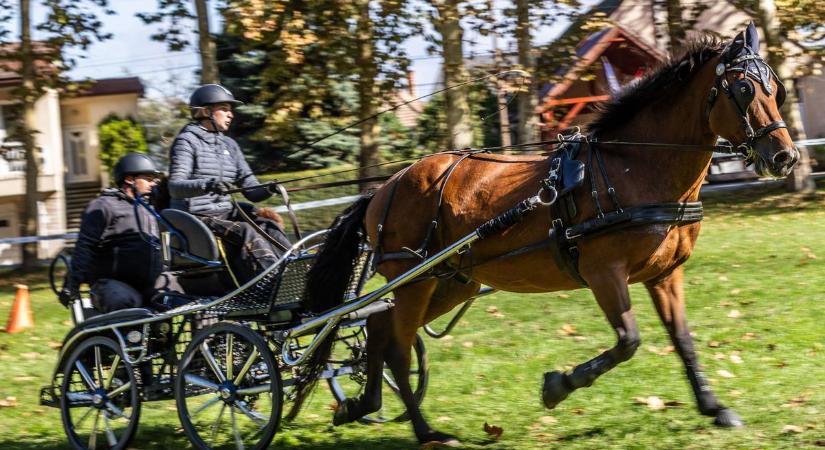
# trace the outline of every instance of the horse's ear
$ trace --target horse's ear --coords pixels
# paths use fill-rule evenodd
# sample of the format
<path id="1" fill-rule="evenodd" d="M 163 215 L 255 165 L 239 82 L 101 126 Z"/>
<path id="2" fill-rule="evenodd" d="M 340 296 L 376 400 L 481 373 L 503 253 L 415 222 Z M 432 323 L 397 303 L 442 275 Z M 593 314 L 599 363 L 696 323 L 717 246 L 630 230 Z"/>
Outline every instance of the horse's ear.
<path id="1" fill-rule="evenodd" d="M 759 54 L 760 42 L 759 37 L 756 26 L 752 20 L 744 33 L 745 38 L 744 42 L 747 47 L 755 54 Z"/>

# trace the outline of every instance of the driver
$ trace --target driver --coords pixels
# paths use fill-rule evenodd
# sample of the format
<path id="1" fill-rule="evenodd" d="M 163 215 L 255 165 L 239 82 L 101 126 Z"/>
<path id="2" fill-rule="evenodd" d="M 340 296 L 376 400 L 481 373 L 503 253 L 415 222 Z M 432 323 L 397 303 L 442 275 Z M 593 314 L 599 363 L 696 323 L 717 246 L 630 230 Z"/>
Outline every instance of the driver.
<path id="1" fill-rule="evenodd" d="M 251 216 L 255 223 L 277 242 L 272 243 L 261 236 L 233 207 L 228 191 L 236 186 L 250 188 L 243 192 L 245 197 L 252 202 L 261 202 L 273 194 L 264 186 L 260 186 L 237 143 L 232 139 L 224 135 L 233 121 L 233 107 L 242 103 L 234 98 L 231 92 L 222 86 L 215 84 L 206 84 L 196 89 L 190 97 L 189 106 L 193 122 L 185 126 L 176 137 L 170 153 L 169 190 L 171 197 L 171 207 L 187 211 L 197 216 L 226 244 L 227 260 L 232 271 L 240 283 L 247 281 L 274 263 L 291 245 L 284 232 L 279 217 L 273 212 L 257 208 Z"/>
<path id="2" fill-rule="evenodd" d="M 99 197 L 90 202 L 82 216 L 80 230 L 71 262 L 71 272 L 59 297 L 65 306 L 78 297 L 81 284 L 89 284 L 94 308 L 104 313 L 126 308 L 142 307 L 155 291 L 155 283 L 162 269 L 159 249 L 147 243 L 158 239 L 158 227 L 155 218 L 144 208 L 135 208 L 134 199 L 138 196 L 149 194 L 157 181 L 158 172 L 148 156 L 138 153 L 129 153 L 121 158 L 114 166 L 113 174 L 116 187 L 104 189 Z"/>

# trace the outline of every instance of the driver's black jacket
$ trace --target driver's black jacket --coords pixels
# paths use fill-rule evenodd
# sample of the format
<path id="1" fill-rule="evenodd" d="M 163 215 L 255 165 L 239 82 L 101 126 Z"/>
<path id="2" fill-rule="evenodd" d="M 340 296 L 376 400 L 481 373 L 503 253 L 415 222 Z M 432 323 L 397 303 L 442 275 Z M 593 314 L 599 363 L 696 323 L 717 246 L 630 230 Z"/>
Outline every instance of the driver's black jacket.
<path id="1" fill-rule="evenodd" d="M 154 284 L 162 269 L 160 253 L 157 245 L 149 244 L 157 242 L 159 234 L 157 221 L 145 208 L 135 205 L 134 201 L 119 189 L 110 188 L 103 190 L 100 196 L 89 203 L 82 217 L 79 235 L 71 261 L 71 276 L 69 280 L 69 287 L 77 289 L 81 283 L 93 284 L 97 280 L 105 278 L 115 279 L 128 284 L 144 295 L 153 289 Z"/>

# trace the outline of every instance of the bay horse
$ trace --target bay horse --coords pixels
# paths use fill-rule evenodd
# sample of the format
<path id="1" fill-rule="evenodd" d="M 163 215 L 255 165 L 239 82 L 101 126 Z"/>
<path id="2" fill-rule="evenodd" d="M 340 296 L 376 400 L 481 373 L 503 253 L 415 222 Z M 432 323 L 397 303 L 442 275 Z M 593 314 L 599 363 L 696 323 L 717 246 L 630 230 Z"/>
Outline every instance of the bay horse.
<path id="1" fill-rule="evenodd" d="M 743 419 L 719 401 L 702 373 L 686 320 L 682 265 L 691 254 L 700 231 L 700 221 L 661 220 L 608 230 L 579 239 L 574 271 L 566 270 L 546 247 L 533 245 L 545 241 L 557 218 L 552 208 L 539 206 L 525 214 L 521 222 L 492 237 L 474 243 L 470 252 L 452 257 L 439 272 L 457 275 L 450 277 L 431 276 L 405 284 L 394 291 L 395 308 L 368 318 L 368 378 L 363 394 L 338 404 L 333 418 L 336 425 L 351 422 L 380 408 L 383 363 L 391 369 L 419 442 L 458 443 L 454 436 L 437 431 L 426 421 L 414 399 L 409 379 L 411 349 L 418 329 L 475 295 L 483 284 L 505 292 L 540 293 L 589 287 L 616 335 L 616 345 L 567 373 L 547 372 L 544 377 L 541 400 L 551 409 L 576 389 L 590 386 L 597 378 L 633 356 L 640 344 L 640 333 L 632 310 L 628 284 L 643 282 L 684 366 L 701 414 L 715 418 L 716 425 L 727 427 L 743 426 Z M 786 92 L 774 72 L 759 56 L 759 40 L 753 23 L 728 43 L 708 36 L 690 42 L 683 57 L 669 61 L 615 97 L 590 126 L 588 138 L 575 160 L 584 162 L 596 152 L 598 165 L 587 164 L 591 182 L 569 192 L 576 207 L 568 224 L 594 223 L 606 217 L 601 204 L 625 211 L 651 204 L 687 205 L 697 201 L 718 135 L 745 152 L 759 173 L 776 177 L 788 175 L 799 156 L 778 110 Z M 364 231 L 379 256 L 377 271 L 392 280 L 420 262 L 424 253 L 432 254 L 460 239 L 493 217 L 535 194 L 552 170 L 553 157 L 451 152 L 429 156 L 393 176 L 373 194 L 365 195 L 337 218 L 308 279 L 308 303 L 317 312 L 339 305 Z M 657 145 L 616 145 L 620 142 Z M 412 257 L 386 257 L 406 253 Z"/>

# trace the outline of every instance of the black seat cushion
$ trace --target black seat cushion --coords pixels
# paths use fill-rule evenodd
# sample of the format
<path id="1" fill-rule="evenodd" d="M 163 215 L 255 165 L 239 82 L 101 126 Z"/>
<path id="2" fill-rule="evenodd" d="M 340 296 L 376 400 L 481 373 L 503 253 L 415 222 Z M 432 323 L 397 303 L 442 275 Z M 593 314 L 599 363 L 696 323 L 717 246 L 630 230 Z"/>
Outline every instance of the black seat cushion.
<path id="1" fill-rule="evenodd" d="M 98 315 L 88 319 L 78 325 L 78 327 L 84 329 L 99 326 L 112 324 L 148 318 L 154 314 L 151 310 L 144 308 L 129 308 L 111 312 L 109 313 Z"/>
<path id="2" fill-rule="evenodd" d="M 187 212 L 174 209 L 164 209 L 160 214 L 175 230 L 183 236 L 184 240 L 173 234 L 171 237 L 170 244 L 172 248 L 207 260 L 219 260 L 219 254 L 217 244 L 214 236 L 210 229 L 203 222 Z M 178 255 L 173 255 L 171 264 L 173 269 L 177 269 L 202 266 L 202 264 Z M 172 231 L 167 229 L 161 221 L 161 228 L 165 231 Z"/>

